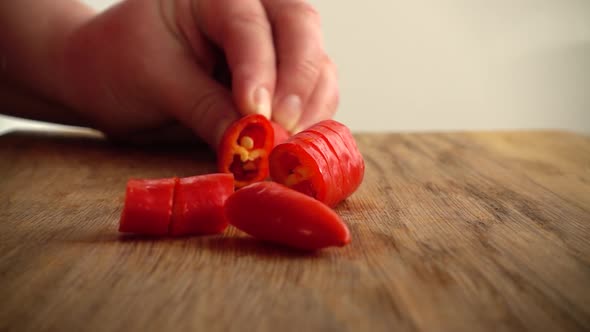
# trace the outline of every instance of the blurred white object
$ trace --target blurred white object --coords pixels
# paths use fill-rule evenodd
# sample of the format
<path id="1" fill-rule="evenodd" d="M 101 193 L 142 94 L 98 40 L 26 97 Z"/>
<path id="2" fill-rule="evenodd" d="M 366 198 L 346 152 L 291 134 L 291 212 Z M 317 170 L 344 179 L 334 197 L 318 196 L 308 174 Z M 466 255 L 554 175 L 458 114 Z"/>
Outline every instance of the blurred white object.
<path id="1" fill-rule="evenodd" d="M 347 123 L 353 130 L 374 131 L 397 131 L 475 129 L 555 128 L 590 132 L 590 0 L 495 0 L 416 0 L 412 1 L 378 0 L 361 1 L 345 0 L 311 0 L 322 15 L 326 45 L 340 70 L 341 105 L 336 119 Z M 97 9 L 103 9 L 118 1 L 110 0 L 85 0 Z"/>
<path id="2" fill-rule="evenodd" d="M 103 10 L 116 3 L 120 1 L 118 0 L 82 0 L 82 2 L 84 2 L 88 4 L 94 8 L 98 10 Z"/>

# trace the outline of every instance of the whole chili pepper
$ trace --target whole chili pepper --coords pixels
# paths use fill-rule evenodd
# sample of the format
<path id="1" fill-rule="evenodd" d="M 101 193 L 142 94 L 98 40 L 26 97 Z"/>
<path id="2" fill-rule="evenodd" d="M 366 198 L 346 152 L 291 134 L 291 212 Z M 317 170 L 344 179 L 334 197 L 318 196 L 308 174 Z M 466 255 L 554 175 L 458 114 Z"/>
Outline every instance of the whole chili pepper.
<path id="1" fill-rule="evenodd" d="M 308 196 L 277 183 L 271 182 L 260 182 L 252 184 L 237 191 L 227 199 L 224 209 L 229 222 L 237 228 L 254 237 L 263 240 L 305 250 L 315 250 L 332 246 L 344 246 L 350 242 L 350 234 L 348 229 L 341 219 L 334 211 L 324 204 Z"/>
<path id="2" fill-rule="evenodd" d="M 365 167 L 363 158 L 349 129 L 344 125 L 333 120 L 325 120 L 291 137 L 286 142 L 275 147 L 272 152 L 269 161 L 271 178 L 277 182 L 313 197 L 330 206 L 334 206 L 348 197 L 357 190 L 363 179 Z"/>

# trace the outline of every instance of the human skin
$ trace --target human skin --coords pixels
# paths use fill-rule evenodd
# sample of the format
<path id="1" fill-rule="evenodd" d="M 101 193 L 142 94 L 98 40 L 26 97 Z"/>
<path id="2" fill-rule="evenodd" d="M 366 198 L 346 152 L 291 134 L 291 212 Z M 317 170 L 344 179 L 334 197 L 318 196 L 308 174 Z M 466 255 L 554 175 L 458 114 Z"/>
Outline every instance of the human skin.
<path id="1" fill-rule="evenodd" d="M 303 0 L 127 0 L 99 14 L 77 0 L 22 0 L 0 2 L 0 112 L 17 116 L 96 128 L 113 137 L 154 136 L 166 132 L 176 134 L 190 132 L 216 147 L 226 127 L 242 115 L 258 112 L 272 119 L 291 132 L 296 132 L 317 122 L 332 117 L 338 105 L 338 92 L 336 68 L 324 50 L 319 16 L 313 8 Z M 231 87 L 218 80 L 215 73 L 226 64 L 231 77 Z"/>

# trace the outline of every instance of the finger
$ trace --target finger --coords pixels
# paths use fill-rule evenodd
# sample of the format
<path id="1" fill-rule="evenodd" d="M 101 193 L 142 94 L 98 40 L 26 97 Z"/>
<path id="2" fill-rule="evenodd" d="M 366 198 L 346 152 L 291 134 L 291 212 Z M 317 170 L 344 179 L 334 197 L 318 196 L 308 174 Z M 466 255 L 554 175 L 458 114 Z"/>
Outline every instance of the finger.
<path id="1" fill-rule="evenodd" d="M 200 66 L 204 70 L 211 75 L 216 64 L 216 51 L 209 40 L 201 33 L 197 27 L 197 23 L 193 14 L 193 7 L 191 1 L 159 1 L 160 11 L 164 23 L 168 31 L 182 44 L 188 43 L 188 45 L 193 52 L 194 59 Z"/>
<path id="2" fill-rule="evenodd" d="M 160 106 L 199 136 L 215 149 L 218 145 L 224 132 L 231 123 L 238 119 L 239 115 L 235 109 L 230 92 L 209 76 L 199 67 L 194 62 L 190 55 L 179 57 L 175 62 L 175 68 L 174 75 L 167 74 L 159 75 L 154 93 L 159 95 Z"/>
<path id="3" fill-rule="evenodd" d="M 296 133 L 309 127 L 320 121 L 332 118 L 336 112 L 339 104 L 339 96 L 337 70 L 335 65 L 331 61 L 327 61 L 322 70 L 320 78 L 310 99 L 307 106 L 293 132 Z"/>
<path id="4" fill-rule="evenodd" d="M 259 0 L 205 0 L 198 2 L 195 11 L 202 31 L 215 43 L 223 49 L 232 75 L 232 94 L 239 111 L 244 114 L 258 113 L 270 118 L 272 97 L 274 92 L 276 73 L 276 61 L 271 27 L 264 8 Z"/>
<path id="5" fill-rule="evenodd" d="M 274 97 L 273 118 L 286 129 L 292 131 L 299 121 L 320 75 L 321 70 L 326 57 L 323 46 L 319 16 L 312 6 L 302 0 L 263 0 L 273 26 L 278 60 L 277 83 Z"/>

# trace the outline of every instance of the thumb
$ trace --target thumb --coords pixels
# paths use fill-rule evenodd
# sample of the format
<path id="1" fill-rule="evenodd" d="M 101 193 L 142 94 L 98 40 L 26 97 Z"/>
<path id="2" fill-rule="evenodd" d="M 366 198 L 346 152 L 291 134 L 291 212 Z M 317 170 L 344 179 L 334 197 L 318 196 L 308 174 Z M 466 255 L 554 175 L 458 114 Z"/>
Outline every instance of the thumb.
<path id="1" fill-rule="evenodd" d="M 160 97 L 161 107 L 185 126 L 189 128 L 198 136 L 207 142 L 215 150 L 228 126 L 240 117 L 232 100 L 231 92 L 208 75 L 195 63 L 193 59 L 187 56 L 175 61 L 174 66 L 169 66 L 170 72 L 157 80 L 157 92 Z"/>

